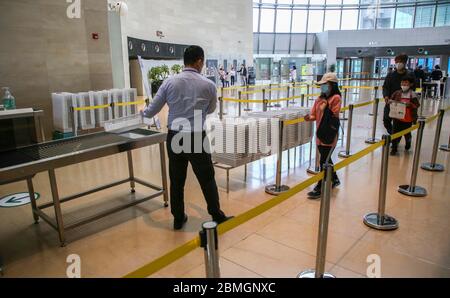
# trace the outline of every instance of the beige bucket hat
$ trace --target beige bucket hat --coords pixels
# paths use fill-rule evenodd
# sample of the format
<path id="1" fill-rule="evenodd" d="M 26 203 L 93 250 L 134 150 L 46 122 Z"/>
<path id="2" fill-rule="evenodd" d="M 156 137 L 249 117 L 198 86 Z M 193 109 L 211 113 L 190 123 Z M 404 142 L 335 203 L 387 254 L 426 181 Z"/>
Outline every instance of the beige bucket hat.
<path id="1" fill-rule="evenodd" d="M 333 82 L 338 83 L 338 79 L 336 73 L 332 73 L 331 72 L 324 74 L 324 76 L 322 78 L 317 84 L 320 85 L 324 84 L 328 82 Z"/>

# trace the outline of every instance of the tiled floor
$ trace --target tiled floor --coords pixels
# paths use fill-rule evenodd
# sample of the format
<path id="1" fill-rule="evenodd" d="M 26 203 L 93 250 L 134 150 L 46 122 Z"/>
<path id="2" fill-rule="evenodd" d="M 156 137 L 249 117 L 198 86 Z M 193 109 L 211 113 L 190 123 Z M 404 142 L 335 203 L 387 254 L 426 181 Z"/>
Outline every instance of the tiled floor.
<path id="1" fill-rule="evenodd" d="M 429 195 L 424 198 L 405 197 L 397 192 L 397 185 L 409 183 L 413 154 L 404 154 L 401 146 L 400 156 L 390 158 L 387 200 L 387 213 L 399 219 L 400 227 L 397 231 L 383 232 L 370 229 L 361 222 L 365 213 L 377 211 L 381 150 L 372 153 L 339 172 L 343 185 L 333 191 L 326 262 L 327 270 L 339 277 L 365 277 L 368 266 L 367 257 L 376 253 L 381 259 L 381 273 L 383 277 L 450 277 L 450 154 L 439 151 L 438 161 L 447 167 L 445 173 L 432 173 L 419 170 L 418 184 L 427 188 Z M 183 231 L 173 232 L 170 210 L 164 208 L 160 198 L 110 216 L 67 233 L 69 244 L 63 248 L 59 248 L 57 234 L 44 222 L 34 226 L 29 206 L 10 209 L 0 209 L 0 254 L 5 262 L 5 277 L 53 276 L 66 277 L 67 255 L 78 254 L 81 258 L 82 277 L 121 277 L 196 236 L 202 222 L 209 219 L 199 185 L 190 170 L 186 188 L 186 203 L 189 221 Z M 320 201 L 307 200 L 305 190 L 287 201 L 220 237 L 221 272 L 223 277 L 295 277 L 300 271 L 315 267 L 315 261 Z M 275 158 L 249 164 L 247 183 L 243 181 L 243 167 L 231 171 L 230 194 L 224 192 L 226 178 L 223 170 L 217 169 L 216 176 L 220 187 L 221 203 L 227 214 L 237 215 L 271 198 L 264 191 L 264 185 L 274 181 Z M 127 176 L 126 155 L 121 155 L 84 163 L 56 171 L 62 196 Z M 132 198 L 126 184 L 91 196 L 64 204 L 63 210 L 68 221 Z M 153 275 L 153 277 L 204 277 L 203 250 L 196 250 Z M 160 184 L 158 147 L 134 151 L 136 175 Z M 294 151 L 290 152 L 291 169 L 287 169 L 287 159 L 284 158 L 282 178 L 284 183 L 292 186 L 306 179 L 309 160 L 309 146 L 303 146 L 296 154 L 298 160 L 294 162 Z M 366 147 L 363 140 L 369 137 L 372 119 L 368 114 L 371 106 L 356 110 L 352 138 L 352 152 Z M 41 203 L 51 200 L 47 173 L 40 173 L 34 179 L 36 191 L 42 194 Z M 434 122 L 425 132 L 421 158 L 421 162 L 430 160 L 435 128 Z M 25 182 L 0 186 L 0 196 L 26 190 Z M 450 131 L 450 116 L 446 115 L 440 143 L 446 142 Z M 427 104 L 425 111 L 429 115 L 436 111 L 436 106 Z M 137 187 L 136 198 L 148 192 L 145 188 Z M 378 136 L 381 136 L 382 126 L 380 114 Z"/>

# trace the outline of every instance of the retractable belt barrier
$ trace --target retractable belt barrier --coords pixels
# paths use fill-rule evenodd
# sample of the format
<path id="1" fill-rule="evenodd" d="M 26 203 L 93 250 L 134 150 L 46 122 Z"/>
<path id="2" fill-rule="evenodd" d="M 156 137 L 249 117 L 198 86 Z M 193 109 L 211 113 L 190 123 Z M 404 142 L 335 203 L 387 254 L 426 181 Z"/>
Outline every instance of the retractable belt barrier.
<path id="1" fill-rule="evenodd" d="M 245 223 L 280 204 L 312 185 L 325 178 L 324 172 L 321 172 L 316 175 L 298 184 L 277 196 L 272 198 L 261 204 L 239 215 L 234 218 L 219 225 L 217 229 L 218 235 L 222 235 Z M 138 269 L 124 276 L 126 278 L 140 278 L 147 277 L 155 273 L 181 258 L 197 248 L 201 247 L 202 242 L 199 236 L 187 242 Z M 334 165 L 334 171 L 339 171 L 383 146 L 386 146 L 386 142 L 399 138 L 419 128 L 419 125 L 415 125 L 410 128 L 402 131 L 393 135 L 386 140 L 386 138 L 376 143 L 369 146 L 346 159 Z M 303 117 L 298 119 L 282 121 L 286 125 L 291 125 L 305 121 Z M 426 122 L 429 123 L 439 118 L 439 114 L 427 118 Z M 370 103 L 364 103 L 365 106 Z M 450 110 L 449 106 L 446 110 Z"/>

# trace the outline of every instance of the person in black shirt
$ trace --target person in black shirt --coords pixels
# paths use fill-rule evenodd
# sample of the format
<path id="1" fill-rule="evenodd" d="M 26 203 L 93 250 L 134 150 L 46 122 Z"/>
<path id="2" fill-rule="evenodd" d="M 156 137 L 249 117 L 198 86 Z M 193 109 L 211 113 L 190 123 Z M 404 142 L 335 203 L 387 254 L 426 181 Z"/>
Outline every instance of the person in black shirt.
<path id="1" fill-rule="evenodd" d="M 414 70 L 414 74 L 418 82 L 420 82 L 421 79 L 422 81 L 423 82 L 424 82 L 426 78 L 425 72 L 424 72 L 422 68 L 423 68 L 422 65 L 420 65 Z"/>
<path id="2" fill-rule="evenodd" d="M 406 64 L 408 60 L 408 56 L 405 54 L 401 54 L 395 57 L 396 70 L 386 76 L 383 86 L 383 96 L 385 100 L 386 104 L 384 109 L 383 122 L 384 126 L 389 134 L 392 134 L 393 128 L 393 120 L 389 116 L 390 110 L 389 101 L 392 96 L 397 90 L 401 90 L 401 81 L 405 78 L 409 76 L 413 77 L 415 81 L 415 77 L 413 73 L 407 71 Z M 415 88 L 415 86 L 412 87 Z"/>
<path id="3" fill-rule="evenodd" d="M 434 70 L 432 71 L 431 76 L 432 83 L 433 83 L 437 84 L 434 87 L 434 92 L 435 96 L 440 97 L 441 95 L 441 79 L 443 78 L 443 74 L 441 70 L 439 65 L 436 65 Z"/>

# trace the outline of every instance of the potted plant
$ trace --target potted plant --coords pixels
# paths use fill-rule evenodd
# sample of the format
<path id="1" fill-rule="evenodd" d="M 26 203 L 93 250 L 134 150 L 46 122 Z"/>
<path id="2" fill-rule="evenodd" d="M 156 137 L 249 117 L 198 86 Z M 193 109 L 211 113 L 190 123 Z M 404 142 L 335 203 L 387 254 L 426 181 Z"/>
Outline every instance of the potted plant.
<path id="1" fill-rule="evenodd" d="M 173 75 L 179 74 L 182 70 L 182 66 L 178 64 L 176 64 L 172 66 L 171 69 Z"/>
<path id="2" fill-rule="evenodd" d="M 165 79 L 169 76 L 170 73 L 169 68 L 166 64 L 161 66 L 151 68 L 149 72 L 148 73 L 148 78 L 150 82 L 152 92 L 152 96 L 154 96 L 157 92 Z"/>

